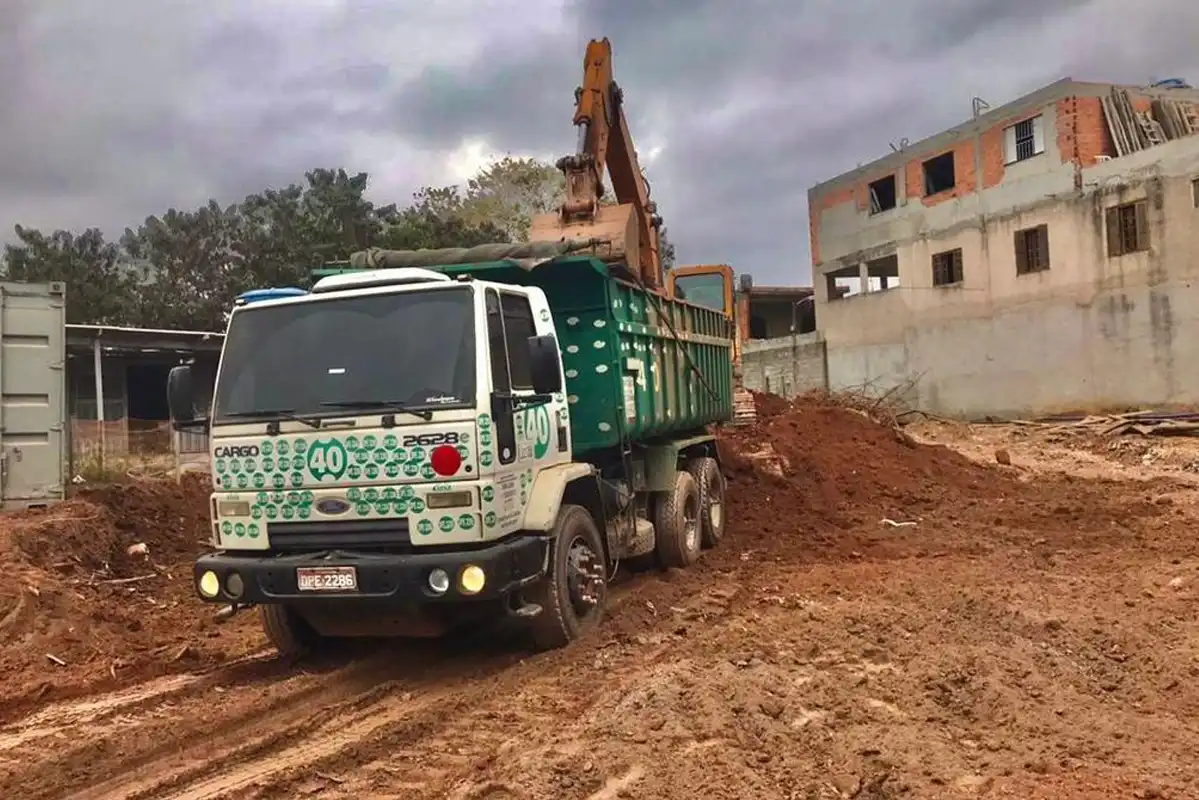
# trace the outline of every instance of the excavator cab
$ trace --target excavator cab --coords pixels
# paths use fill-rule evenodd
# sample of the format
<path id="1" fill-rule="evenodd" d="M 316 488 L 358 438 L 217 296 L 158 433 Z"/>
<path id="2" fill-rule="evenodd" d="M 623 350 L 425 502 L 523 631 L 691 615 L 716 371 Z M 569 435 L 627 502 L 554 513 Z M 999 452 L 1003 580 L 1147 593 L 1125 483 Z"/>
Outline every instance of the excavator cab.
<path id="1" fill-rule="evenodd" d="M 733 276 L 732 269 L 727 265 L 701 265 L 673 268 L 669 273 L 669 290 L 671 295 L 688 302 L 718 310 L 730 317 L 734 317 Z"/>
<path id="2" fill-rule="evenodd" d="M 743 344 L 749 337 L 749 297 L 752 281 L 749 275 L 742 274 L 740 289 L 735 291 L 733 270 L 730 266 L 721 264 L 677 267 L 667 272 L 667 290 L 674 298 L 720 311 L 734 323 L 733 351 L 735 424 L 750 424 L 756 420 L 756 412 L 753 398 L 744 385 L 742 371 Z"/>
<path id="3" fill-rule="evenodd" d="M 740 343 L 748 338 L 748 288 L 753 284 L 747 275 L 742 275 L 742 290 L 737 292 L 734 287 L 734 275 L 731 266 L 722 264 L 678 267 L 671 269 L 668 274 L 668 289 L 672 297 L 721 311 L 736 325 L 735 357 L 739 364 Z"/>

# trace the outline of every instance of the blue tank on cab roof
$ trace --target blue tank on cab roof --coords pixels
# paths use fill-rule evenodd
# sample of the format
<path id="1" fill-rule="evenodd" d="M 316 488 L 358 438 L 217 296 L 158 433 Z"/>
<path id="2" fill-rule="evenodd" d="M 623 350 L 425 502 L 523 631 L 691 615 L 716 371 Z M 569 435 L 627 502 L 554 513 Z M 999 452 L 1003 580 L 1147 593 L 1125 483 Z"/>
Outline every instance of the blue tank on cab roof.
<path id="1" fill-rule="evenodd" d="M 281 298 L 302 296 L 308 294 L 307 290 L 294 287 L 284 287 L 282 288 L 271 288 L 251 290 L 242 293 L 236 299 L 236 304 L 241 305 L 262 301 Z"/>

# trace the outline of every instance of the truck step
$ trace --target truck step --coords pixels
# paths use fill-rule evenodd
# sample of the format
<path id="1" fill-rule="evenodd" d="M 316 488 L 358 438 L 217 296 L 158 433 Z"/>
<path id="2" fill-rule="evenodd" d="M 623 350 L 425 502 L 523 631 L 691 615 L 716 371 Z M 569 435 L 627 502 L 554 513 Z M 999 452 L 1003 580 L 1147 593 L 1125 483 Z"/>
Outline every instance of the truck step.
<path id="1" fill-rule="evenodd" d="M 509 614 L 512 616 L 526 619 L 535 617 L 541 613 L 543 609 L 539 604 L 526 603 L 518 608 L 509 609 Z"/>

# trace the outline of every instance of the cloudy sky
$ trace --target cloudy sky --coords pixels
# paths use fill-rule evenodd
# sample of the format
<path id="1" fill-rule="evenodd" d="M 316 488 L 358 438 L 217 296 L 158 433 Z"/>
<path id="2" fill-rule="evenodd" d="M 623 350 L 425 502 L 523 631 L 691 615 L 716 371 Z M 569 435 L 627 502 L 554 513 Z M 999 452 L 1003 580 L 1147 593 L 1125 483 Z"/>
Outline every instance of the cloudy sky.
<path id="1" fill-rule="evenodd" d="M 608 35 L 634 133 L 681 263 L 729 262 L 761 283 L 798 283 L 810 280 L 805 191 L 813 184 L 889 152 L 888 142 L 922 137 L 967 119 L 975 94 L 996 106 L 1064 76 L 1135 83 L 1175 75 L 1199 82 L 1199 2 L 1189 0 L 871 0 L 439 0 L 423 3 L 382 0 L 2 0 L 0 21 L 0 237 L 16 222 L 45 228 L 98 226 L 112 234 L 170 206 L 194 207 L 212 196 L 230 203 L 253 191 L 298 180 L 308 167 L 338 166 L 371 172 L 374 199 L 404 202 L 419 184 L 460 182 L 492 153 L 554 157 L 573 149 L 572 105 L 586 39 Z"/>

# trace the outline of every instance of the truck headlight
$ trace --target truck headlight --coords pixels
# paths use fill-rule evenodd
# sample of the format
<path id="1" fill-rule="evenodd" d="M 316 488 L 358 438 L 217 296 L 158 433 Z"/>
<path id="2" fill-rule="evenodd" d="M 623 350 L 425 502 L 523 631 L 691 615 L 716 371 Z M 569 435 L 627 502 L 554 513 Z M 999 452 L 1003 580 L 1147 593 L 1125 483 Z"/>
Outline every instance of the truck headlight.
<path id="1" fill-rule="evenodd" d="M 482 591 L 486 582 L 486 578 L 484 570 L 480 567 L 476 565 L 468 565 L 462 571 L 459 578 L 459 587 L 463 594 L 472 595 L 477 594 Z"/>
<path id="2" fill-rule="evenodd" d="M 227 500 L 217 502 L 217 512 L 219 517 L 245 517 L 250 515 L 251 507 L 249 501 L 237 501 Z"/>
<path id="3" fill-rule="evenodd" d="M 203 597 L 211 599 L 218 596 L 220 589 L 220 582 L 218 577 L 213 571 L 206 571 L 200 577 L 198 584 L 198 590 Z"/>
<path id="4" fill-rule="evenodd" d="M 445 570 L 439 568 L 435 568 L 428 574 L 428 585 L 433 592 L 440 595 L 445 593 L 450 588 L 450 578 L 448 574 Z"/>

